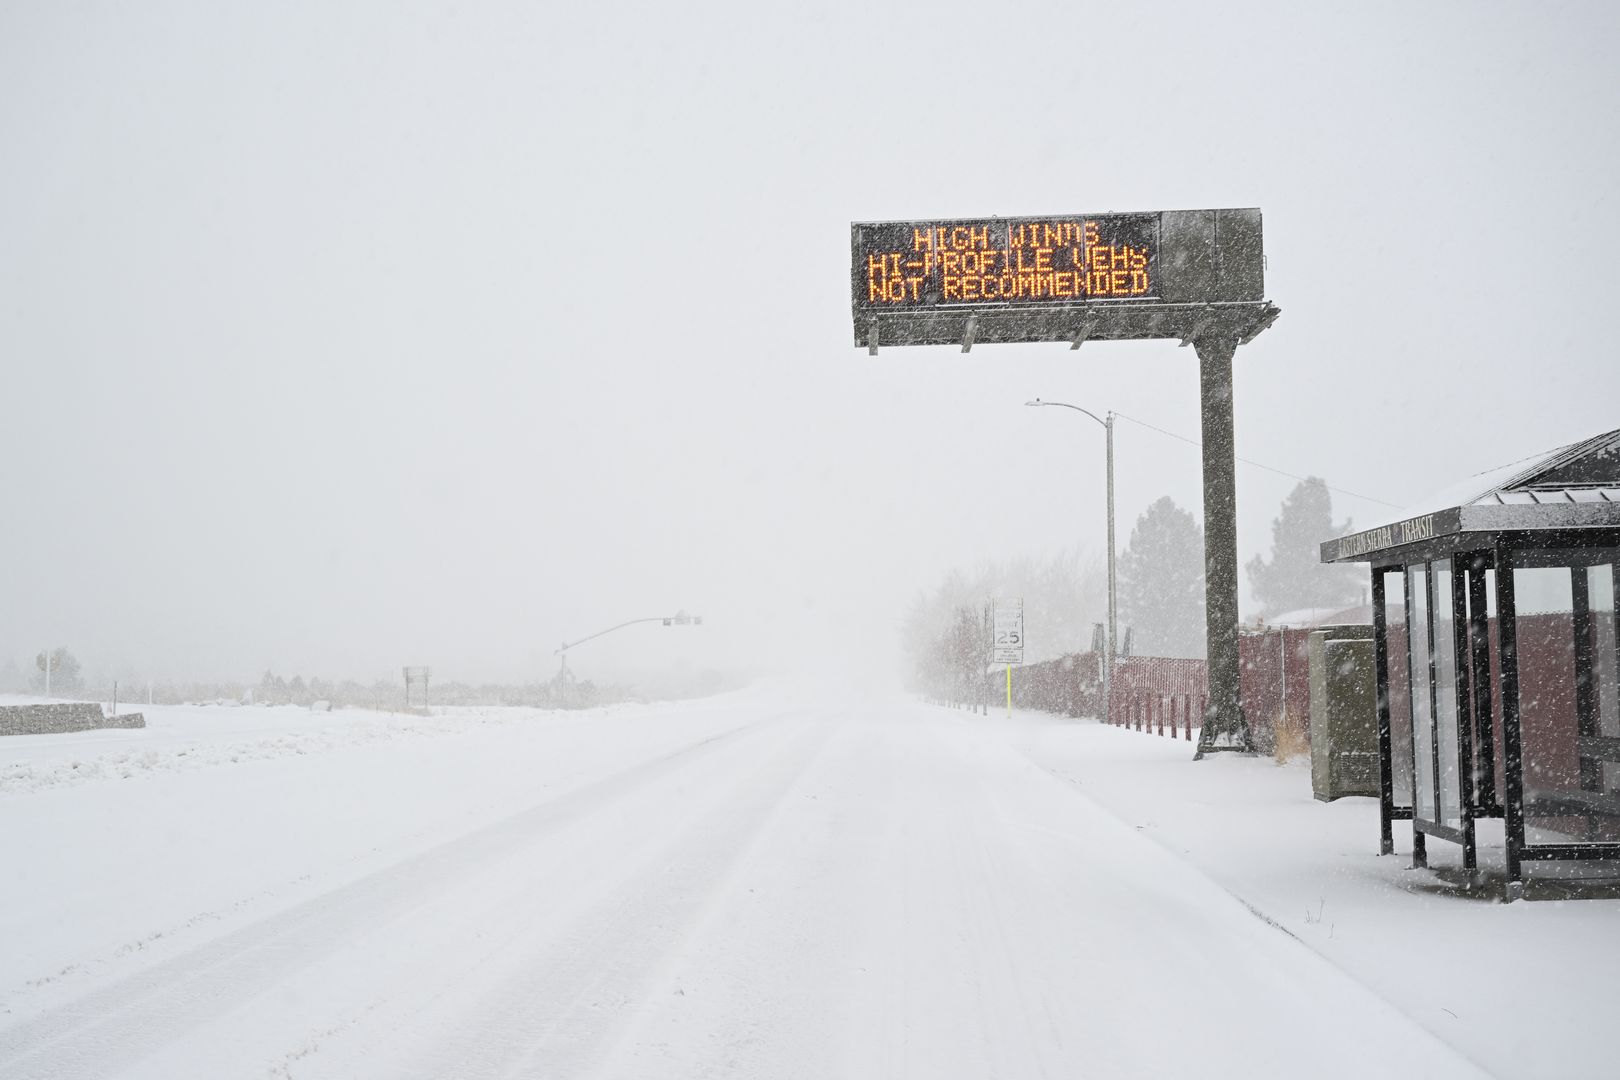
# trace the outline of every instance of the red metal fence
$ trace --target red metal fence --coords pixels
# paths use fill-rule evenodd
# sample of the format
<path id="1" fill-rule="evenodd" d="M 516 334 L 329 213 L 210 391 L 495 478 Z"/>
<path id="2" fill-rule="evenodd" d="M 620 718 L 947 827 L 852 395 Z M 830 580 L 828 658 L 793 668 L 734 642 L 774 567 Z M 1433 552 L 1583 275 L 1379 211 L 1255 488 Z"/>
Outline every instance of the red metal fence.
<path id="1" fill-rule="evenodd" d="M 1239 694 L 1245 716 L 1258 748 L 1269 751 L 1281 726 L 1308 733 L 1309 701 L 1308 643 L 1311 629 L 1278 629 L 1244 631 L 1239 638 Z M 1133 657 L 1118 661 L 1107 717 L 1109 723 L 1156 733 L 1191 738 L 1192 728 L 1200 727 L 1208 699 L 1207 661 L 1200 659 Z"/>
<path id="2" fill-rule="evenodd" d="M 1107 719 L 1108 723 L 1164 735 L 1167 722 L 1172 739 L 1182 731 L 1190 741 L 1193 726 L 1199 726 L 1208 700 L 1207 664 L 1204 660 L 1154 657 L 1129 657 L 1116 661 L 1109 697 Z"/>
<path id="3" fill-rule="evenodd" d="M 1297 629 L 1270 629 L 1241 632 L 1239 640 L 1240 698 L 1244 715 L 1259 748 L 1269 751 L 1274 744 L 1276 731 L 1284 727 L 1309 735 L 1310 687 L 1308 665 L 1308 643 L 1312 628 Z"/>
<path id="4" fill-rule="evenodd" d="M 1104 701 L 1098 654 L 1087 652 L 1013 669 L 1013 702 L 1016 706 L 1075 716 L 1098 717 L 1113 725 L 1191 739 L 1208 705 L 1207 668 L 1205 660 L 1150 657 L 1119 658 L 1110 696 Z M 1535 786 L 1557 789 L 1575 788 L 1580 767 L 1572 616 L 1567 613 L 1522 615 L 1518 621 L 1520 700 L 1526 779 Z M 1257 749 L 1270 753 L 1281 728 L 1309 735 L 1308 643 L 1312 629 L 1264 628 L 1239 634 L 1240 701 Z M 1387 628 L 1391 726 L 1396 747 L 1411 747 L 1406 633 L 1398 615 Z M 1492 693 L 1491 720 L 1494 768 L 1482 768 L 1488 788 L 1494 783 L 1497 802 L 1504 798 L 1504 763 L 1497 619 L 1489 619 L 1488 646 Z M 1410 756 L 1396 754 L 1395 795 L 1404 805 L 1412 797 Z M 979 701 L 1001 702 L 1005 675 L 999 668 L 989 675 Z M 1601 640 L 1612 640 L 1613 624 L 1598 616 Z"/>
<path id="5" fill-rule="evenodd" d="M 1088 652 L 1068 655 L 1050 661 L 1013 668 L 1013 704 L 1018 707 L 1076 716 L 1095 716 L 1101 713 L 1103 706 L 1099 660 L 1099 654 Z M 1004 673 L 998 668 L 989 674 L 989 702 L 1000 702 L 1004 694 Z"/>
<path id="6" fill-rule="evenodd" d="M 1013 705 L 1075 716 L 1095 716 L 1117 725 L 1191 740 L 1193 728 L 1200 727 L 1209 696 L 1206 660 L 1139 656 L 1118 659 L 1108 700 L 1104 700 L 1097 654 L 1087 652 L 1013 669 Z M 1239 639 L 1241 701 L 1257 743 L 1263 750 L 1272 746 L 1279 724 L 1308 732 L 1309 714 L 1308 629 L 1271 629 L 1244 632 Z M 990 675 L 991 701 L 1002 697 L 1004 673 Z"/>

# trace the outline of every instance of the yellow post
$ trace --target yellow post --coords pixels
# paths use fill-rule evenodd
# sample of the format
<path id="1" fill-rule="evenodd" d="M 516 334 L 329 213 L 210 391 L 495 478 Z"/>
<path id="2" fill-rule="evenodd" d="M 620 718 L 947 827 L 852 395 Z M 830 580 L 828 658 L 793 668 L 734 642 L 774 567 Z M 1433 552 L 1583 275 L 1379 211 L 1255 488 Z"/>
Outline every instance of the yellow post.
<path id="1" fill-rule="evenodd" d="M 1012 705 L 1011 666 L 1009 663 L 1006 667 L 1006 690 L 1007 712 L 1008 718 L 1011 718 Z"/>

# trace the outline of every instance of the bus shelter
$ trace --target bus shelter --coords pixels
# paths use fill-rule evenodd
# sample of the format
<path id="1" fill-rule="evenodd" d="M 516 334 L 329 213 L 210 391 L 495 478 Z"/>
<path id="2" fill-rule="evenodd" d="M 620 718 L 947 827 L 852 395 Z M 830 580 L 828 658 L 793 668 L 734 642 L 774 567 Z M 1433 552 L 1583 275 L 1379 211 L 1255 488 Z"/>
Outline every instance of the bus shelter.
<path id="1" fill-rule="evenodd" d="M 1413 866 L 1427 866 L 1427 838 L 1459 844 L 1465 869 L 1477 868 L 1476 821 L 1503 818 L 1507 899 L 1521 895 L 1528 867 L 1573 869 L 1581 860 L 1620 860 L 1620 611 L 1620 429 L 1523 463 L 1476 477 L 1392 523 L 1327 541 L 1320 547 L 1323 562 L 1369 562 L 1376 652 L 1382 854 L 1393 853 L 1392 821 L 1413 821 Z"/>

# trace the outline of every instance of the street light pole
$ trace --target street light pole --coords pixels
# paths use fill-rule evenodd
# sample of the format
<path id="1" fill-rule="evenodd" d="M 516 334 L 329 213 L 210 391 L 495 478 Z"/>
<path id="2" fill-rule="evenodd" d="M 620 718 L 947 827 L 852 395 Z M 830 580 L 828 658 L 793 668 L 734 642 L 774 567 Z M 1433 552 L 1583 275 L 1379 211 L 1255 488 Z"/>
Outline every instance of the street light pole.
<path id="1" fill-rule="evenodd" d="M 1107 505 L 1108 641 L 1109 645 L 1108 666 L 1108 684 L 1111 685 L 1113 663 L 1118 641 L 1117 618 L 1115 512 L 1114 461 L 1114 413 L 1108 412 L 1105 424 L 1106 437 Z"/>
<path id="2" fill-rule="evenodd" d="M 1102 425 L 1106 435 L 1107 580 L 1108 595 L 1107 604 L 1107 638 L 1102 668 L 1105 699 L 1111 685 L 1114 663 L 1118 645 L 1117 620 L 1117 595 L 1114 493 L 1114 413 L 1108 412 L 1105 419 L 1080 406 L 1067 403 L 1047 401 L 1038 398 L 1027 402 L 1027 406 L 1060 406 L 1080 412 Z"/>

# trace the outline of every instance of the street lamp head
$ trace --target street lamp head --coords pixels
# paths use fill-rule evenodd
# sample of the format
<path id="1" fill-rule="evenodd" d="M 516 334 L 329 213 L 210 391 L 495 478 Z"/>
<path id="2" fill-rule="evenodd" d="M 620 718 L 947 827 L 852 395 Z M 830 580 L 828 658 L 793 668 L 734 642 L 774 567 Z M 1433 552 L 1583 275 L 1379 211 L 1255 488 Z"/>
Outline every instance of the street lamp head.
<path id="1" fill-rule="evenodd" d="M 1049 404 L 1036 397 L 1036 399 L 1024 402 L 1026 406 L 1043 406 Z"/>

